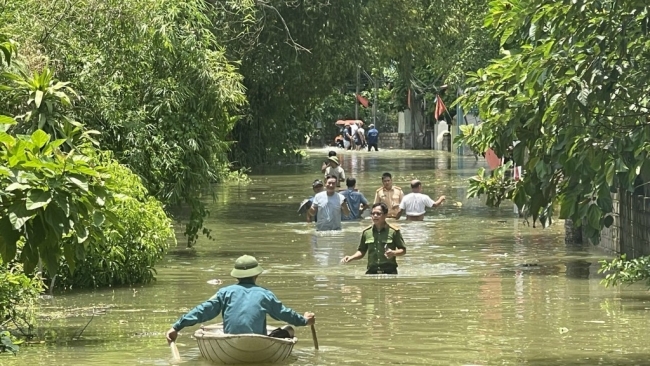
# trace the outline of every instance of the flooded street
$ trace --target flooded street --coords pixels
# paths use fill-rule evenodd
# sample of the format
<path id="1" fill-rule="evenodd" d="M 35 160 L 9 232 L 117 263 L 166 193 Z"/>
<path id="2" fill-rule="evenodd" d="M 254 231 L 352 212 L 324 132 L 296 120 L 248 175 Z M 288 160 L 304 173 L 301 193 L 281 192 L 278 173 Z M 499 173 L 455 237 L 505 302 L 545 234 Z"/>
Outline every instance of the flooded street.
<path id="1" fill-rule="evenodd" d="M 314 351 L 309 328 L 297 329 L 298 342 L 288 365 L 636 365 L 647 364 L 650 354 L 645 337 L 650 326 L 650 295 L 642 285 L 608 290 L 599 284 L 598 262 L 605 254 L 588 246 L 565 246 L 562 221 L 545 230 L 524 225 L 508 202 L 498 209 L 487 208 L 478 200 L 466 200 L 466 181 L 485 162 L 437 151 L 381 151 L 377 153 L 338 151 L 346 176 L 357 178 L 358 189 L 371 201 L 385 171 L 393 173 L 393 183 L 410 193 L 409 181 L 418 177 L 424 184 L 424 192 L 435 199 L 442 194 L 448 197 L 442 207 L 429 211 L 422 222 L 399 221 L 407 247 L 407 256 L 398 258 L 399 276 L 365 276 L 366 258 L 342 266 L 340 259 L 355 252 L 361 231 L 372 223 L 367 217 L 361 222 L 344 222 L 342 232 L 317 233 L 296 211 L 301 200 L 312 195 L 311 181 L 321 177 L 320 166 L 328 150 L 310 150 L 310 157 L 299 166 L 273 166 L 251 175 L 251 185 L 221 187 L 206 224 L 215 240 L 201 238 L 193 250 L 186 250 L 182 236 L 178 245 L 157 267 L 159 280 L 151 286 L 78 292 L 43 301 L 42 312 L 55 314 L 40 324 L 55 343 L 21 347 L 18 357 L 0 356 L 0 365 L 169 365 L 171 356 L 163 334 L 181 314 L 213 295 L 221 287 L 207 282 L 217 279 L 225 285 L 236 282 L 228 276 L 236 258 L 242 254 L 255 255 L 266 270 L 257 283 L 272 290 L 286 305 L 301 313 L 309 310 L 315 312 L 320 351 Z M 178 343 L 183 365 L 211 365 L 200 356 L 196 341 L 190 337 L 198 325 L 182 331 Z M 97 314 L 79 339 L 74 340 L 93 314 Z"/>

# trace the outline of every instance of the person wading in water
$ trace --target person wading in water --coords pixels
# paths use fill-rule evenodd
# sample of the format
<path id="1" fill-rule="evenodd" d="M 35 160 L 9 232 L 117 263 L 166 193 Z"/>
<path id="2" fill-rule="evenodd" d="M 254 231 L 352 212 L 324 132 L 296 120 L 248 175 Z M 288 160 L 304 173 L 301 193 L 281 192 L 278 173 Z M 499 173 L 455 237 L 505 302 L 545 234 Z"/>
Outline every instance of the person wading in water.
<path id="1" fill-rule="evenodd" d="M 422 183 L 418 180 L 413 180 L 411 183 L 412 192 L 404 196 L 399 206 L 400 207 L 400 211 L 396 217 L 398 220 L 404 212 L 406 215 L 406 219 L 410 221 L 422 221 L 426 212 L 426 208 L 437 207 L 445 201 L 446 197 L 443 195 L 439 197 L 437 201 L 433 201 L 428 195 L 422 193 Z"/>
<path id="2" fill-rule="evenodd" d="M 337 176 L 327 176 L 325 183 L 326 185 L 326 190 L 315 195 L 313 201 L 308 213 L 309 215 L 314 216 L 318 215 L 316 222 L 316 231 L 341 230 L 341 222 L 342 214 L 349 217 L 350 211 L 345 196 L 336 191 Z"/>
<path id="3" fill-rule="evenodd" d="M 382 175 L 382 187 L 378 188 L 375 195 L 374 203 L 384 203 L 388 208 L 388 218 L 396 218 L 400 210 L 399 206 L 402 199 L 404 195 L 401 188 L 393 185 L 392 180 L 392 175 L 387 172 Z"/>
<path id="4" fill-rule="evenodd" d="M 399 228 L 386 222 L 388 210 L 387 206 L 383 203 L 377 203 L 372 206 L 371 215 L 374 224 L 362 232 L 359 246 L 356 253 L 350 256 L 345 256 L 341 262 L 346 263 L 363 258 L 368 252 L 368 262 L 366 274 L 397 274 L 397 264 L 396 257 L 405 255 L 406 251 L 405 244 Z"/>
<path id="5" fill-rule="evenodd" d="M 337 156 L 329 156 L 328 159 L 328 164 L 326 168 L 324 173 L 325 177 L 330 176 L 336 176 L 337 178 L 336 187 L 340 187 L 341 183 L 346 180 L 344 169 L 340 166 L 339 161 Z"/>
<path id="6" fill-rule="evenodd" d="M 332 157 L 337 157 L 337 155 L 336 151 L 329 151 L 328 156 L 328 157 L 322 164 L 321 169 L 321 173 L 323 173 L 324 174 L 330 163 L 329 158 Z"/>

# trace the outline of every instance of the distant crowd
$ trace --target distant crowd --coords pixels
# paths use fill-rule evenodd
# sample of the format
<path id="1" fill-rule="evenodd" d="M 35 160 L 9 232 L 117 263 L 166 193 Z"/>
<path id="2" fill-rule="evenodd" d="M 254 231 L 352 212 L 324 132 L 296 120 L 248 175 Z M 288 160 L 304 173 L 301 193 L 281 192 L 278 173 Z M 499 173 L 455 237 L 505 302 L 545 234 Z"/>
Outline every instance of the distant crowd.
<path id="1" fill-rule="evenodd" d="M 357 121 L 342 128 L 340 132 L 340 136 L 337 137 L 336 144 L 340 147 L 346 150 L 356 150 L 358 151 L 366 147 L 369 152 L 373 149 L 378 152 L 379 133 L 374 124 L 370 124 L 368 132 L 366 133 L 361 122 Z"/>

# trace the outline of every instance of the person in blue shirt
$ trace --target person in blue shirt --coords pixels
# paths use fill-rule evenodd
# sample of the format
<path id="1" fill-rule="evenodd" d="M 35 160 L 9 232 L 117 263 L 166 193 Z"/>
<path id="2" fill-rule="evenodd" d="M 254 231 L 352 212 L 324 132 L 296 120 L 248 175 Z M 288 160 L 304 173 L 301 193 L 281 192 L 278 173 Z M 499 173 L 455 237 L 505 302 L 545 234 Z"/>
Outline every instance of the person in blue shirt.
<path id="1" fill-rule="evenodd" d="M 186 327 L 211 320 L 221 314 L 223 318 L 224 334 L 254 334 L 267 335 L 266 316 L 271 316 L 274 320 L 282 321 L 295 326 L 313 325 L 315 321 L 315 315 L 309 311 L 302 315 L 284 306 L 271 291 L 257 285 L 256 280 L 264 270 L 253 256 L 243 255 L 236 260 L 234 268 L 231 272 L 231 276 L 238 279 L 239 283 L 221 288 L 212 298 L 197 306 L 179 319 L 166 334 L 168 342 L 175 341 L 179 331 Z M 285 338 L 291 338 L 293 330 L 289 327 L 285 327 L 274 330 L 270 335 Z M 285 328 L 286 332 L 278 331 Z"/>
<path id="2" fill-rule="evenodd" d="M 348 203 L 349 207 L 350 214 L 341 219 L 347 221 L 352 220 L 356 220 L 360 219 L 362 214 L 369 206 L 368 202 L 364 195 L 356 190 L 356 178 L 348 178 L 346 181 L 347 190 L 342 193 Z"/>
<path id="3" fill-rule="evenodd" d="M 372 125 L 369 125 L 369 130 L 367 134 L 367 141 L 368 151 L 370 151 L 374 146 L 375 151 L 378 151 L 378 135 L 379 135 L 378 131 L 375 127 L 374 124 L 370 124 Z"/>

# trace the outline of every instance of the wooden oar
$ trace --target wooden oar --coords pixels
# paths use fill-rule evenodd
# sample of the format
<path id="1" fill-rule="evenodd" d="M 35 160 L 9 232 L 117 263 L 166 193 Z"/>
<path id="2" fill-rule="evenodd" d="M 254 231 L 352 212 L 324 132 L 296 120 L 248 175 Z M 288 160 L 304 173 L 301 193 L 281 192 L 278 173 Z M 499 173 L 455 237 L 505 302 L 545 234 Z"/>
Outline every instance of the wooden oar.
<path id="1" fill-rule="evenodd" d="M 172 354 L 173 361 L 174 360 L 180 361 L 180 355 L 176 345 L 174 341 L 170 342 L 170 347 Z"/>
<path id="2" fill-rule="evenodd" d="M 315 327 L 312 323 L 311 328 L 311 330 L 314 346 L 316 350 L 319 350 L 319 348 L 317 336 L 315 328 Z"/>

